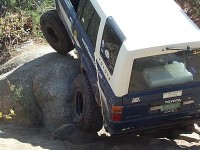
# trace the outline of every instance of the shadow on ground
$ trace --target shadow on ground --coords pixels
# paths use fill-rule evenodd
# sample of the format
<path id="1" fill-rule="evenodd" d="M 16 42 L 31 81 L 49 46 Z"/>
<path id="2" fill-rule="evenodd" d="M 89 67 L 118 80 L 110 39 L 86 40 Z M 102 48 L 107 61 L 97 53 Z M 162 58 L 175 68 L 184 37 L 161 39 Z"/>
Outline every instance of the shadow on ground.
<path id="1" fill-rule="evenodd" d="M 187 141 L 183 141 L 182 145 L 178 145 L 173 139 L 166 138 L 170 135 L 168 132 L 163 132 L 161 133 L 157 132 L 145 133 L 142 135 L 127 134 L 127 135 L 112 137 L 94 137 L 92 134 L 90 140 L 86 142 L 82 143 L 76 141 L 81 141 L 80 136 L 73 137 L 74 141 L 63 141 L 53 140 L 52 134 L 47 132 L 44 128 L 29 127 L 13 124 L 8 123 L 4 123 L 0 125 L 0 134 L 1 140 L 3 139 L 5 144 L 7 140 L 11 138 L 16 140 L 22 143 L 28 143 L 32 145 L 32 147 L 40 147 L 41 149 L 58 150 L 134 150 L 147 150 L 145 149 L 152 150 L 177 150 L 182 149 L 199 150 L 200 147 L 197 145 L 190 145 Z M 2 143 L 0 142 L 1 149 L 2 148 L 10 147 L 8 146 L 13 143 L 7 143 L 7 145 L 3 145 L 6 147 L 2 147 Z"/>

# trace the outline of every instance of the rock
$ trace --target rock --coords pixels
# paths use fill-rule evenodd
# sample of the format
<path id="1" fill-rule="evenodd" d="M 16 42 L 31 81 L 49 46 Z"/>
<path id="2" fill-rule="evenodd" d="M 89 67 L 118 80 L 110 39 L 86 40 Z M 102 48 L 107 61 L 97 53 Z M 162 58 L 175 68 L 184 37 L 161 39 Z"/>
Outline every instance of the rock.
<path id="1" fill-rule="evenodd" d="M 177 142 L 175 143 L 181 147 L 185 147 L 183 148 L 187 147 L 191 147 L 193 145 L 189 142 L 184 140 L 176 139 L 175 138 L 174 142 Z"/>
<path id="2" fill-rule="evenodd" d="M 5 74 L 1 75 L 0 76 L 0 93 L 1 95 L 0 100 L 2 104 L 0 107 L 0 111 L 3 111 L 4 114 L 9 114 L 10 109 L 14 110 L 16 115 L 15 118 L 18 122 L 29 124 L 40 124 L 42 121 L 42 114 L 39 108 L 36 103 L 35 98 L 32 92 L 32 78 L 35 74 L 36 72 L 34 71 L 37 65 L 37 64 L 42 63 L 37 60 L 33 61 L 30 60 L 34 59 L 33 60 L 46 54 L 50 52 L 46 52 L 40 53 L 42 52 L 33 51 L 29 51 L 24 54 L 24 53 L 16 57 L 15 57 L 0 67 L 0 70 L 5 70 L 10 71 Z M 41 51 L 41 49 L 38 49 L 38 51 Z M 12 66 L 15 66 L 13 69 Z M 21 63 L 17 62 L 21 61 Z"/>
<path id="3" fill-rule="evenodd" d="M 153 138 L 149 143 L 148 145 L 152 146 L 155 145 L 159 145 L 161 142 L 162 141 L 156 138 Z"/>
<path id="4" fill-rule="evenodd" d="M 180 134 L 180 139 L 190 142 L 199 142 L 200 140 L 200 135 L 194 132 L 191 134 Z"/>
<path id="5" fill-rule="evenodd" d="M 172 139 L 176 139 L 180 137 L 180 134 L 185 133 L 183 132 L 185 131 L 176 129 L 171 132 L 171 137 Z"/>
<path id="6" fill-rule="evenodd" d="M 134 149 L 133 145 L 128 144 L 124 144 L 124 145 L 115 146 L 110 150 L 133 150 Z"/>
<path id="7" fill-rule="evenodd" d="M 62 124 L 67 122 L 70 118 L 70 112 L 73 86 L 73 82 L 76 77 L 79 73 L 79 62 L 75 60 L 71 57 L 61 57 L 57 59 L 48 63 L 48 65 L 44 64 L 36 69 L 40 70 L 33 78 L 33 92 L 35 96 L 37 102 L 42 109 L 44 119 L 44 123 L 47 128 L 51 131 L 53 131 L 57 128 Z"/>
<path id="8" fill-rule="evenodd" d="M 22 51 L 22 53 L 9 60 L 9 61 L 4 64 L 0 66 L 0 75 L 3 74 L 4 74 L 22 65 L 32 61 L 44 55 L 54 52 L 54 51 L 51 47 L 44 45 L 36 45 L 38 46 L 31 45 L 33 46 L 29 46 Z M 45 61 L 44 59 L 43 61 Z M 55 56 L 56 58 L 56 55 Z M 53 59 L 53 56 L 52 57 Z"/>
<path id="9" fill-rule="evenodd" d="M 85 132 L 77 127 L 76 125 L 72 124 L 64 124 L 57 129 L 55 131 L 53 135 L 54 137 L 54 139 L 59 140 L 66 140 L 71 142 L 74 143 L 78 144 L 89 143 L 95 139 L 98 138 L 97 133 L 91 133 Z"/>
<path id="10" fill-rule="evenodd" d="M 98 136 L 103 137 L 110 137 L 111 136 L 109 132 L 108 133 L 104 127 L 99 131 L 97 132 Z"/>
<path id="11" fill-rule="evenodd" d="M 0 72 L 3 73 L 0 77 L 0 111 L 3 111 L 4 114 L 9 114 L 11 108 L 14 110 L 16 115 L 14 118 L 14 120 L 21 123 L 30 125 L 35 124 L 37 125 L 44 124 L 46 128 L 51 132 L 65 122 L 69 122 L 70 110 L 70 105 L 68 105 L 71 98 L 72 90 L 72 84 L 74 79 L 79 73 L 80 65 L 78 60 L 69 55 L 65 56 L 60 55 L 55 52 L 52 53 L 53 50 L 48 46 L 42 46 L 40 47 L 36 46 L 36 49 L 32 48 L 32 49 L 22 53 L 9 61 L 2 66 L 0 66 Z"/>
<path id="12" fill-rule="evenodd" d="M 194 128 L 197 133 L 200 133 L 200 126 L 199 128 L 198 124 L 194 124 Z"/>

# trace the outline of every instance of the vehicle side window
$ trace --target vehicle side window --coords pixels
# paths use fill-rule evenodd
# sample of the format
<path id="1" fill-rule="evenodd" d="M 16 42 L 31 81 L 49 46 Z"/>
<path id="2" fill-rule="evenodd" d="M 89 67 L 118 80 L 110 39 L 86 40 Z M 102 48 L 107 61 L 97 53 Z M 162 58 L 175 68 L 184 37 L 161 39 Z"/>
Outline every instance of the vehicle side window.
<path id="1" fill-rule="evenodd" d="M 100 23 L 101 19 L 100 17 L 94 8 L 90 0 L 83 0 L 85 1 L 85 5 L 83 1 L 80 2 L 80 7 L 82 7 L 83 4 L 84 6 L 84 8 L 79 8 L 77 12 L 82 14 L 78 14 L 80 17 L 79 18 L 82 25 L 91 41 L 94 47 L 96 44 L 97 36 Z M 83 9 L 82 13 L 81 11 L 81 9 Z"/>
<path id="2" fill-rule="evenodd" d="M 86 3 L 88 0 L 80 0 L 80 1 L 77 12 L 78 16 L 78 18 L 80 18 Z"/>
<path id="3" fill-rule="evenodd" d="M 111 74 L 113 74 L 115 63 L 120 49 L 122 44 L 122 42 L 115 31 L 114 32 L 113 28 L 107 23 L 106 22 L 103 34 L 101 46 L 101 50 L 100 53 Z"/>
<path id="4" fill-rule="evenodd" d="M 88 26 L 90 22 L 92 16 L 94 12 L 94 8 L 91 3 L 90 0 L 88 0 L 81 15 L 80 21 L 83 26 L 86 32 L 88 27 Z"/>
<path id="5" fill-rule="evenodd" d="M 95 47 L 96 44 L 97 36 L 98 32 L 101 19 L 99 15 L 98 15 L 96 11 L 95 11 L 91 19 L 89 26 L 88 25 L 87 33 L 92 42 Z"/>

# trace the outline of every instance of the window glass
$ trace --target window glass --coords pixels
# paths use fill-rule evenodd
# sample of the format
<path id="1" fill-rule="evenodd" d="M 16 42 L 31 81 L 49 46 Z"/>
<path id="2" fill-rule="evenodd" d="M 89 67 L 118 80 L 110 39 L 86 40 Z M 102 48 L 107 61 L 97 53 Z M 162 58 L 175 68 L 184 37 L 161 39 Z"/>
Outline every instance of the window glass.
<path id="1" fill-rule="evenodd" d="M 100 23 L 101 20 L 99 16 L 96 11 L 95 11 L 90 22 L 89 26 L 87 30 L 87 33 L 92 42 L 95 47 L 96 44 L 97 36 Z"/>
<path id="2" fill-rule="evenodd" d="M 88 0 L 85 6 L 81 16 L 80 21 L 82 24 L 86 32 L 87 29 L 92 16 L 93 16 L 94 10 L 94 8 L 89 0 Z"/>
<path id="3" fill-rule="evenodd" d="M 129 93 L 131 92 L 135 92 L 147 90 L 151 90 L 156 88 L 184 84 L 197 81 L 200 81 L 200 54 L 199 50 L 196 50 L 192 51 L 179 51 L 174 53 L 159 55 L 135 59 L 133 65 L 129 88 Z"/>
<path id="4" fill-rule="evenodd" d="M 100 52 L 103 59 L 107 66 L 109 71 L 110 71 L 111 75 L 113 73 L 115 64 L 119 51 L 121 47 L 122 43 L 120 39 L 113 29 L 112 30 L 111 26 L 106 23 L 103 34 L 101 46 L 101 50 Z"/>
<path id="5" fill-rule="evenodd" d="M 80 3 L 79 4 L 77 13 L 79 18 L 80 18 L 81 15 L 84 7 L 87 1 L 88 0 L 80 0 Z"/>

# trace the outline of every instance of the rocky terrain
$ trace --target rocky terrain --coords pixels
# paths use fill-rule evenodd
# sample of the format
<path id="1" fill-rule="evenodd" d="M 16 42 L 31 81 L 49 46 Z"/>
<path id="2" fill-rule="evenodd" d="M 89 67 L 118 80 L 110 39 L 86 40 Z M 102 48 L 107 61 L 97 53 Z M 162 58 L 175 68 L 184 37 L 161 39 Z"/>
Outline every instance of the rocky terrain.
<path id="1" fill-rule="evenodd" d="M 74 78 L 79 74 L 79 62 L 73 52 L 71 55 L 63 56 L 58 54 L 47 45 L 31 45 L 21 50 L 19 54 L 0 67 L 0 110 L 5 114 L 9 113 L 10 109 L 14 110 L 15 114 L 12 120 L 0 120 L 0 150 L 28 150 L 41 150 L 45 149 L 54 150 L 77 150 L 81 149 L 88 150 L 127 150 L 138 149 L 143 150 L 150 149 L 154 150 L 158 149 L 169 150 L 185 149 L 200 150 L 200 129 L 198 123 L 189 129 L 182 130 L 178 129 L 172 131 L 168 130 L 162 131 L 147 132 L 142 134 L 130 134 L 113 137 L 109 137 L 103 136 L 105 132 L 101 132 L 102 136 L 99 136 L 95 133 L 92 134 L 84 133 L 71 123 L 71 98 Z"/>

